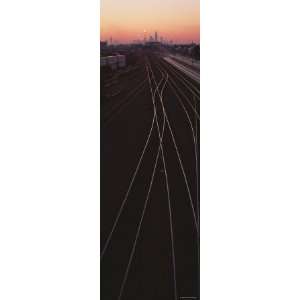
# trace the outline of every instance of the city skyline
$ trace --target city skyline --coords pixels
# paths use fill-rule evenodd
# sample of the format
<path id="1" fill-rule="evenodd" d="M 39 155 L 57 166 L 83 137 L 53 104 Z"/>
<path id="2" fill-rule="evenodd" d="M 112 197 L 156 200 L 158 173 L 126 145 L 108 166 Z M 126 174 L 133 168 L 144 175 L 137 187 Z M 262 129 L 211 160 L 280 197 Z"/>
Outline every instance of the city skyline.
<path id="1" fill-rule="evenodd" d="M 111 36 L 109 38 L 105 39 L 101 39 L 101 42 L 105 42 L 109 45 L 128 44 L 137 44 L 135 43 L 143 44 L 147 42 L 158 42 L 162 44 L 173 44 L 177 42 L 175 41 L 174 41 L 165 36 L 162 35 L 155 31 L 154 34 L 150 33 L 146 34 L 145 32 L 143 37 L 139 36 L 138 38 L 131 40 L 130 40 L 127 42 L 121 42 L 117 39 Z M 188 44 L 192 43 L 196 44 L 196 42 L 192 40 L 185 43 Z"/>
<path id="2" fill-rule="evenodd" d="M 192 41 L 199 44 L 200 32 L 200 9 L 198 0 L 167 0 L 163 2 L 159 0 L 143 1 L 139 0 L 131 0 L 119 2 L 115 0 L 102 0 L 101 5 L 100 34 L 101 40 L 110 40 L 111 36 L 120 43 L 127 43 L 136 40 L 143 40 L 146 34 L 148 39 L 151 34 L 153 38 L 156 31 L 160 37 L 160 33 L 169 40 L 180 43 L 189 43 Z"/>

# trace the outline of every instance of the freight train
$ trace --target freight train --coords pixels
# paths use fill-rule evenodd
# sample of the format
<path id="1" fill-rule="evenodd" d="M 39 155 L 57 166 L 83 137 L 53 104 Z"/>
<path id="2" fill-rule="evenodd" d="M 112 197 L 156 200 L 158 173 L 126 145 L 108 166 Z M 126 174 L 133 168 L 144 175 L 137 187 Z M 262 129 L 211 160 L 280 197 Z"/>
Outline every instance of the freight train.
<path id="1" fill-rule="evenodd" d="M 104 66 L 108 66 L 113 70 L 117 70 L 115 69 L 126 67 L 126 56 L 124 55 L 117 55 L 113 56 L 109 56 L 103 57 L 100 58 L 101 62 L 101 67 Z"/>

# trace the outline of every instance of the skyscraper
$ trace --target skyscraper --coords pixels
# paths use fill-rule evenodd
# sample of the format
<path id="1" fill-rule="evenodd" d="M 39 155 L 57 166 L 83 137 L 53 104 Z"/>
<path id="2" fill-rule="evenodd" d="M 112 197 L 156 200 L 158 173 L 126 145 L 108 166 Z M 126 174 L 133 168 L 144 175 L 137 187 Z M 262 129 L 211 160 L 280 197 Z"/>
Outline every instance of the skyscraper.
<path id="1" fill-rule="evenodd" d="M 156 31 L 155 34 L 155 41 L 158 41 L 158 36 Z"/>

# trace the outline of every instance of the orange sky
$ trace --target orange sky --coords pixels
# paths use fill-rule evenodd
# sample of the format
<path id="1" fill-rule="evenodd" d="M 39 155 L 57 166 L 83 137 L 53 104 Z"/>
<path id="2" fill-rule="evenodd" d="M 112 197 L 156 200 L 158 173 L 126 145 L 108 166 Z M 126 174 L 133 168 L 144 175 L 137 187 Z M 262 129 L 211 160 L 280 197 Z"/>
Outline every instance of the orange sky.
<path id="1" fill-rule="evenodd" d="M 159 36 L 166 38 L 175 42 L 199 42 L 199 34 L 200 28 L 199 19 L 200 7 L 199 0 L 121 0 L 102 0 L 100 11 L 101 12 L 100 27 L 101 40 L 107 40 L 111 37 L 119 42 L 127 42 L 138 39 L 143 39 L 145 30 L 147 37 L 151 34 L 153 37 L 156 30 Z"/>

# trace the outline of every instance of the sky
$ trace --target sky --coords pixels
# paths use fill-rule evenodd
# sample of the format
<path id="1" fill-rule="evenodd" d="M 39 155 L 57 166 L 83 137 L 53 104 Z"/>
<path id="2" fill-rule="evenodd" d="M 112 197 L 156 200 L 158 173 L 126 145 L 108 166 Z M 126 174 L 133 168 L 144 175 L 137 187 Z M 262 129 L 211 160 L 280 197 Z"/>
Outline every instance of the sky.
<path id="1" fill-rule="evenodd" d="M 145 34 L 148 38 L 151 34 L 154 38 L 154 32 L 157 31 L 159 37 L 161 36 L 175 42 L 199 42 L 200 20 L 200 7 L 199 0 L 101 0 L 100 15 L 100 34 L 101 40 L 109 40 L 111 36 L 113 40 L 123 43 L 138 39 L 143 39 Z"/>

